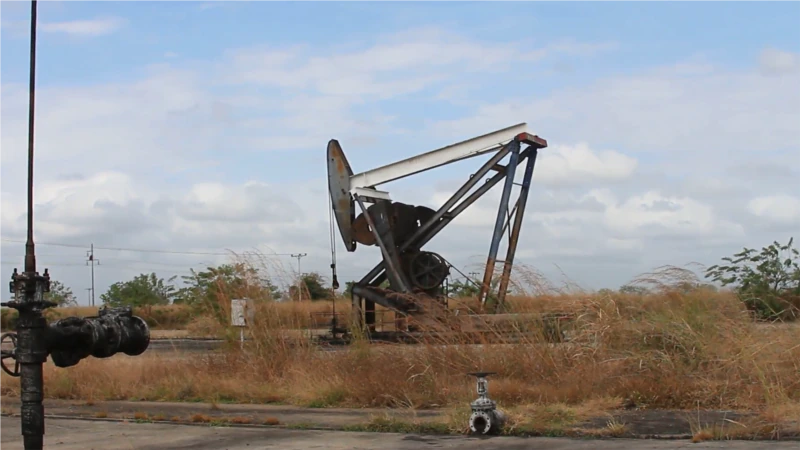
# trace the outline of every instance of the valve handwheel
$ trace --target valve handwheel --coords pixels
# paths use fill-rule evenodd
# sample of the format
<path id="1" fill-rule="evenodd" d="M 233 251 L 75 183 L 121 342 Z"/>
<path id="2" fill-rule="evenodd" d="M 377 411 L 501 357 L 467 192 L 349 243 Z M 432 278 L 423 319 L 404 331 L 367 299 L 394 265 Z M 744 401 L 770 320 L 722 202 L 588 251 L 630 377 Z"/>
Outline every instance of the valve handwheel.
<path id="1" fill-rule="evenodd" d="M 2 349 L 2 358 L 0 361 L 0 366 L 4 372 L 13 377 L 20 377 L 20 368 L 19 363 L 16 358 L 17 338 L 16 333 L 9 332 L 7 333 L 3 333 L 0 337 L 0 345 L 4 345 L 8 341 L 10 341 L 12 347 L 10 350 Z M 14 360 L 14 369 L 12 372 L 6 364 L 6 360 L 10 358 Z"/>

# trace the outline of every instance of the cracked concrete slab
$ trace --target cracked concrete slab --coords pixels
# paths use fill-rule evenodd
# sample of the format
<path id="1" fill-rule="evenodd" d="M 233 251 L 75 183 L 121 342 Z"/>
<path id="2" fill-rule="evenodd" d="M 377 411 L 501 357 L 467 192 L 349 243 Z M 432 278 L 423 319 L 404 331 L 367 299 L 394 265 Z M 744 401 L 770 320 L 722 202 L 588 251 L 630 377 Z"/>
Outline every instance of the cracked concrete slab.
<path id="1" fill-rule="evenodd" d="M 687 440 L 631 440 L 627 439 L 583 440 L 560 438 L 536 438 L 502 437 L 483 438 L 463 436 L 426 436 L 402 434 L 255 428 L 218 427 L 140 423 L 113 423 L 72 419 L 49 419 L 46 423 L 45 447 L 66 450 L 166 450 L 170 449 L 227 450 L 280 449 L 285 450 L 336 449 L 370 450 L 374 449 L 415 450 L 420 448 L 437 449 L 481 450 L 494 449 L 518 450 L 534 448 L 538 450 L 667 450 L 688 448 L 701 450 L 716 449 L 743 450 L 796 450 L 798 442 L 727 441 L 692 443 Z M 7 450 L 23 450 L 19 417 L 3 417 L 0 430 L 2 449 Z"/>

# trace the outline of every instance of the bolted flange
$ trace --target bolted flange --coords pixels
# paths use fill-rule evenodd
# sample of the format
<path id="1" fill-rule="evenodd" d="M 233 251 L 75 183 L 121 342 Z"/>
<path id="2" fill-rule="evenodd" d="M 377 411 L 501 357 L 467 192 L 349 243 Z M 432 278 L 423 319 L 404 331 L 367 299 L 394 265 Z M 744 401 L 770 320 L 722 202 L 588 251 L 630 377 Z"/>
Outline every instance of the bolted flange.
<path id="1" fill-rule="evenodd" d="M 474 410 L 469 419 L 469 426 L 471 434 L 488 435 L 496 435 L 500 433 L 505 423 L 505 415 L 499 410 Z"/>

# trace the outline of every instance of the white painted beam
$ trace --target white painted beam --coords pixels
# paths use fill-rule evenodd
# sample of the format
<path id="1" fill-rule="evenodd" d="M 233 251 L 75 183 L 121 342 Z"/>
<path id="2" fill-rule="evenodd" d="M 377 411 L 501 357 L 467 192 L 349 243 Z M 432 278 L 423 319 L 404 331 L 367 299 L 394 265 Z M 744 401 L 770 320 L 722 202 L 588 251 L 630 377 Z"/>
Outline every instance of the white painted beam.
<path id="1" fill-rule="evenodd" d="M 526 123 L 521 123 L 516 125 L 496 131 L 390 164 L 378 168 L 355 174 L 350 177 L 350 189 L 353 194 L 356 188 L 373 187 L 458 161 L 499 150 L 518 135 L 528 132 Z"/>

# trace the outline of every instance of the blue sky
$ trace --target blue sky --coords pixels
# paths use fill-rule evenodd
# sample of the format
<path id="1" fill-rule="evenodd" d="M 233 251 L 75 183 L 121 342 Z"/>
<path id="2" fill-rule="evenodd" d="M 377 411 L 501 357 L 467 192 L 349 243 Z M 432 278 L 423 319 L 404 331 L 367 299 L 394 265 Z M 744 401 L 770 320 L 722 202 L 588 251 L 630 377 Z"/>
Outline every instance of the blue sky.
<path id="1" fill-rule="evenodd" d="M 50 37 L 42 33 L 39 43 L 41 71 L 39 77 L 43 83 L 86 83 L 111 77 L 119 80 L 121 70 L 137 72 L 145 65 L 164 60 L 165 47 L 180 55 L 179 60 L 215 57 L 232 48 L 259 45 L 282 45 L 301 41 L 314 46 L 346 41 L 366 44 L 373 34 L 425 25 L 457 27 L 462 34 L 475 38 L 488 39 L 522 38 L 542 42 L 567 35 L 583 41 L 613 41 L 625 43 L 623 51 L 604 57 L 602 63 L 590 65 L 601 74 L 656 64 L 700 51 L 722 64 L 735 67 L 756 56 L 764 46 L 797 47 L 800 35 L 796 25 L 800 14 L 800 7 L 794 2 L 767 3 L 763 2 L 565 2 L 184 2 L 46 2 L 39 3 L 41 22 L 65 22 L 90 18 L 117 17 L 127 22 L 120 31 L 102 39 Z M 20 23 L 22 29 L 2 27 L 3 78 L 23 82 L 27 77 L 27 36 L 29 9 L 28 2 L 3 3 L 3 24 Z"/>
<path id="2" fill-rule="evenodd" d="M 556 264 L 588 287 L 618 285 L 659 263 L 712 262 L 732 249 L 783 239 L 800 227 L 799 187 L 790 165 L 797 157 L 800 42 L 800 4 L 793 2 L 508 2 L 348 2 L 47 2 L 40 2 L 37 72 L 37 182 L 41 182 L 41 241 L 141 248 L 218 249 L 258 246 L 309 252 L 307 267 L 328 273 L 324 149 L 328 139 L 339 138 L 356 172 L 524 121 L 552 144 L 533 178 L 540 190 L 529 200 L 531 238 L 519 258 L 551 275 Z M 14 239 L 24 233 L 23 211 L 12 197 L 23 192 L 29 2 L 2 2 L 3 236 Z M 428 204 L 456 186 L 479 162 L 472 161 L 399 182 L 390 190 L 397 199 Z M 488 249 L 488 235 L 476 214 L 436 247 L 461 262 Z M 103 285 L 157 266 L 143 254 L 131 255 L 142 264 L 101 273 Z M 344 255 L 354 278 L 373 260 Z M 677 204 L 671 215 L 641 207 L 660 199 Z M 22 251 L 3 241 L 4 270 Z M 83 286 L 83 271 L 65 271 L 72 284 Z M 194 261 L 190 257 L 160 262 L 177 266 Z M 620 259 L 619 266 L 597 269 L 598 263 Z M 240 195 L 242 204 L 225 200 L 225 195 Z M 208 217 L 225 207 L 226 218 Z"/>

